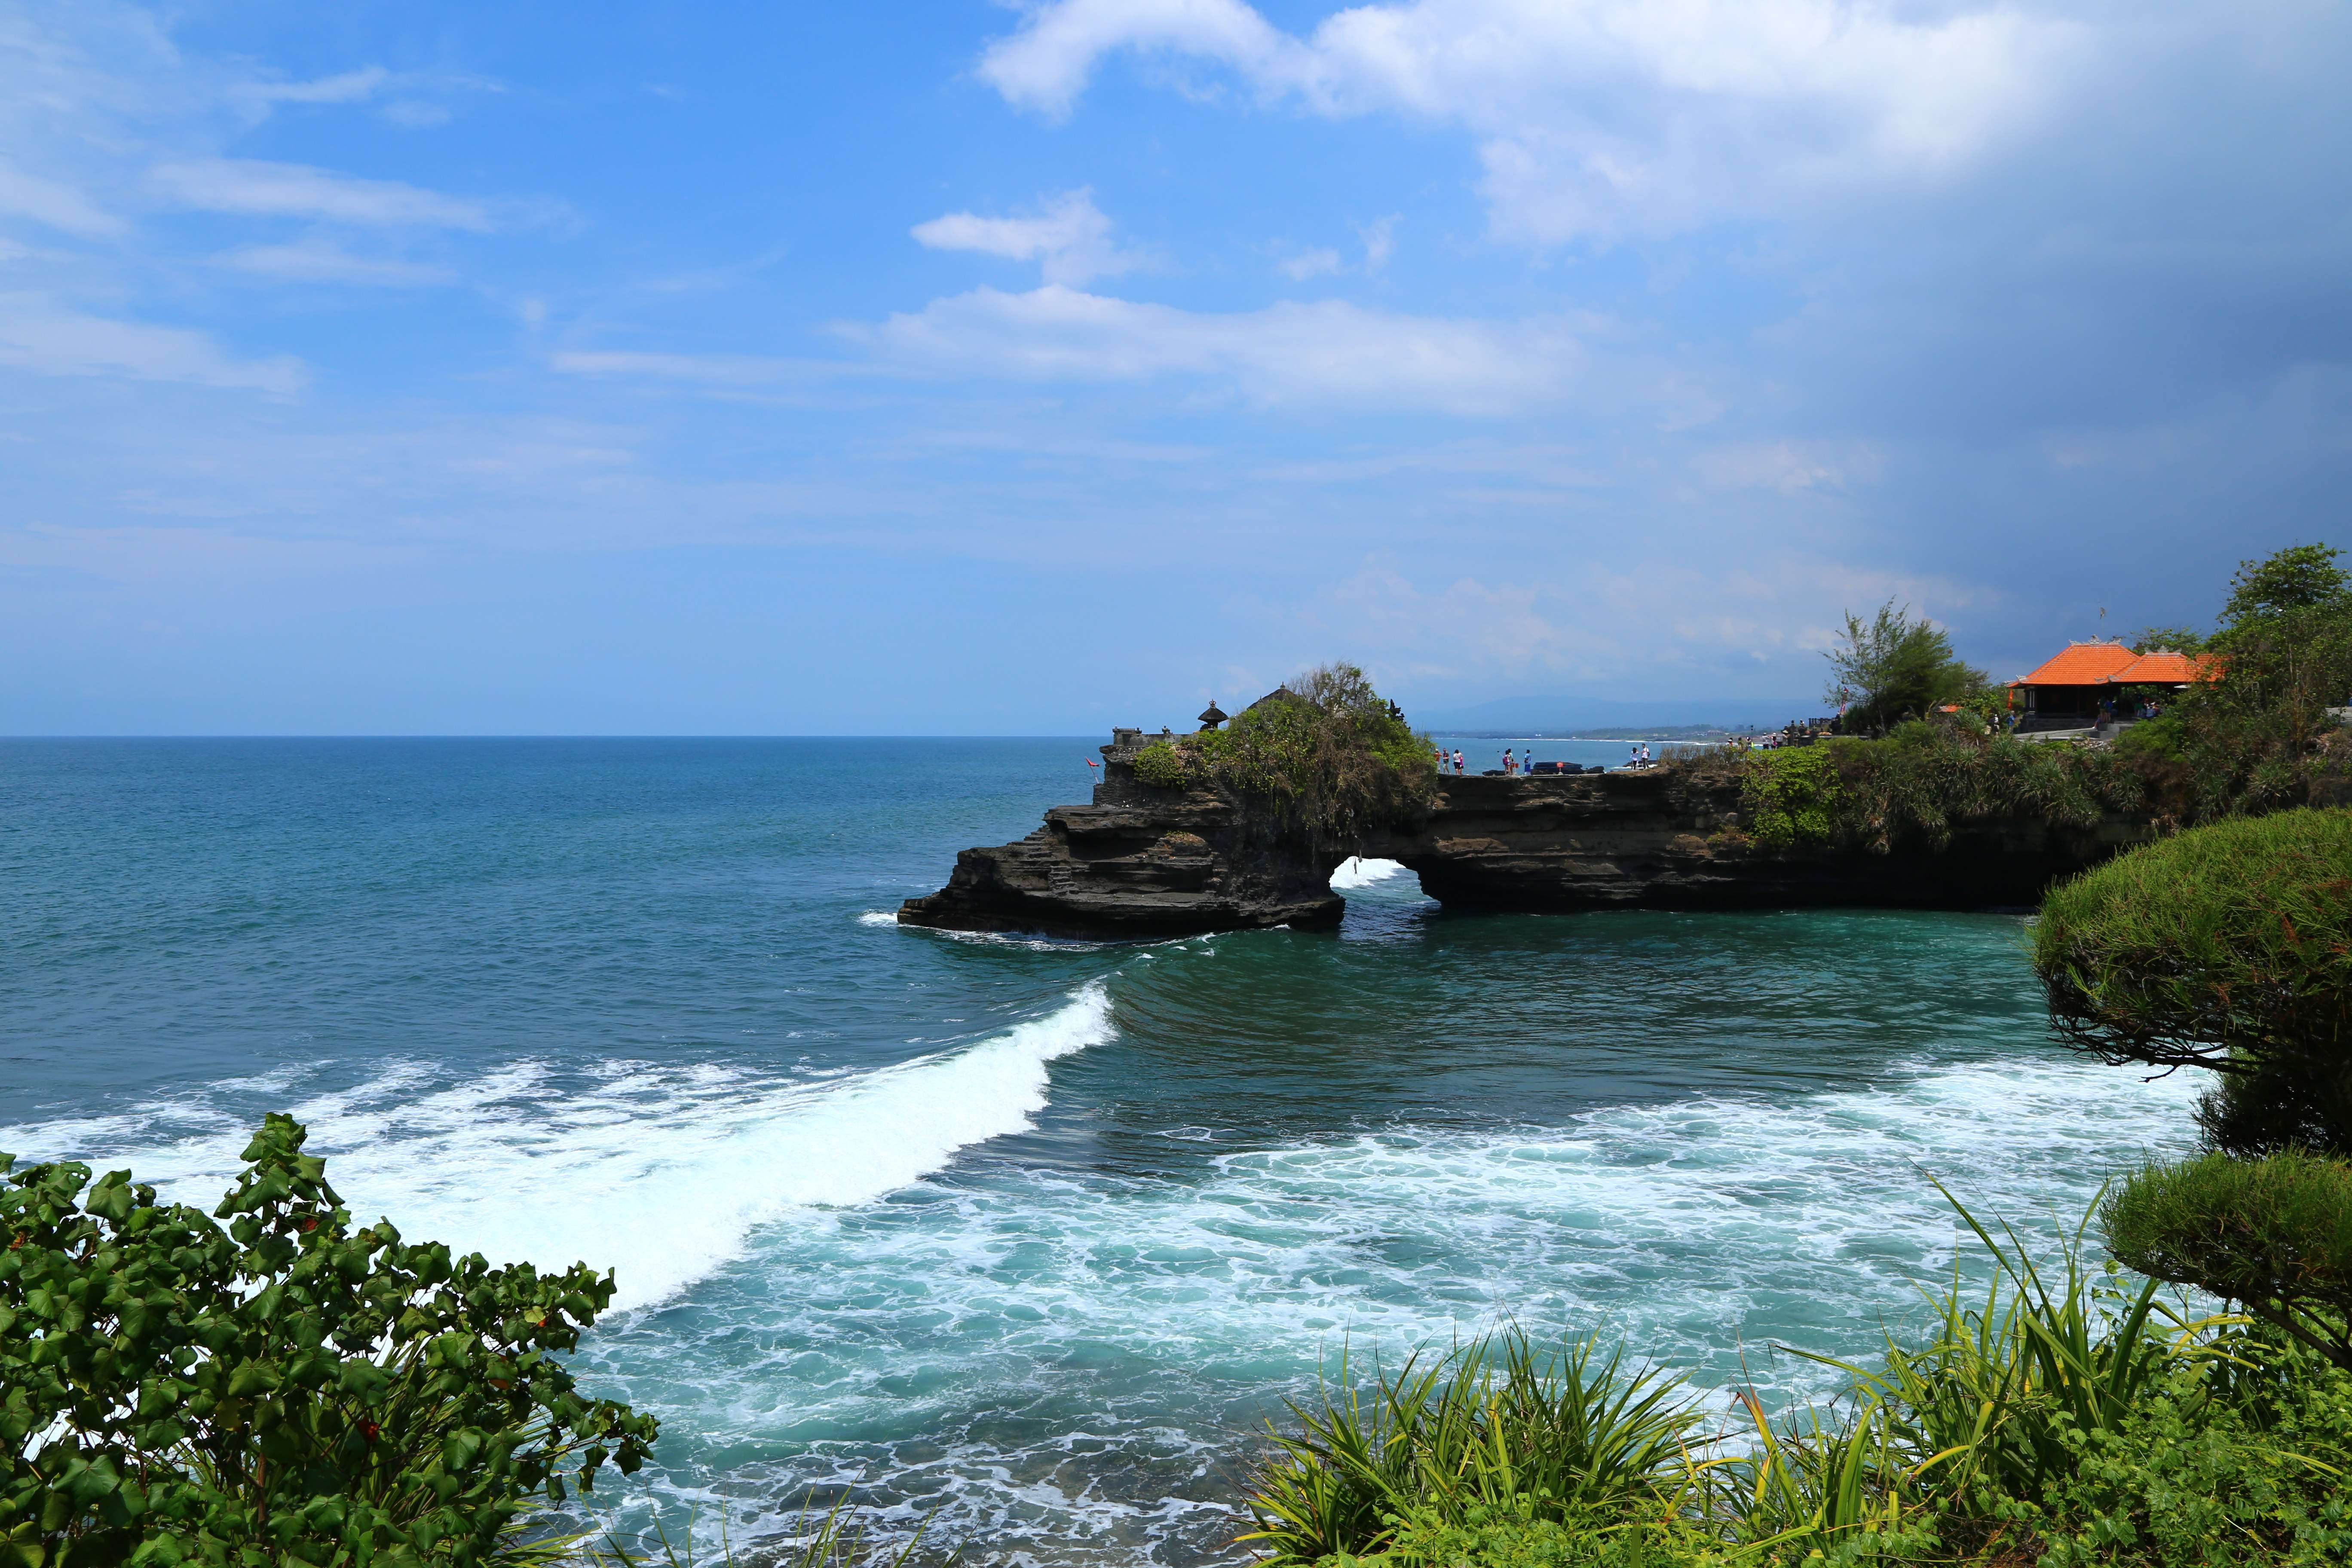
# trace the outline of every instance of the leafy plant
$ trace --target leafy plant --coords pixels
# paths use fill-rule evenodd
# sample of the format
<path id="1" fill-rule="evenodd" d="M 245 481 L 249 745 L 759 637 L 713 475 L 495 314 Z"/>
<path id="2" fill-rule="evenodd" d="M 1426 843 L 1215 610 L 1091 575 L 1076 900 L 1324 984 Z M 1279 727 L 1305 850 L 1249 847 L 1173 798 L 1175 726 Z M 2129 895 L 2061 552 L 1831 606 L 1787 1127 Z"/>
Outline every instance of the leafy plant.
<path id="1" fill-rule="evenodd" d="M 426 1563 L 467 1568 L 546 1556 L 520 1533 L 536 1510 L 590 1487 L 604 1463 L 636 1470 L 658 1432 L 654 1418 L 580 1394 L 562 1359 L 612 1299 L 613 1279 L 581 1266 L 543 1277 L 527 1264 L 500 1269 L 437 1244 L 405 1242 L 387 1221 L 355 1230 L 297 1122 L 273 1114 L 243 1153 L 247 1166 L 211 1218 L 114 1171 L 93 1183 L 84 1164 L 0 1166 L 0 1562 L 13 1568 L 200 1564 L 207 1568 L 405 1568 Z"/>

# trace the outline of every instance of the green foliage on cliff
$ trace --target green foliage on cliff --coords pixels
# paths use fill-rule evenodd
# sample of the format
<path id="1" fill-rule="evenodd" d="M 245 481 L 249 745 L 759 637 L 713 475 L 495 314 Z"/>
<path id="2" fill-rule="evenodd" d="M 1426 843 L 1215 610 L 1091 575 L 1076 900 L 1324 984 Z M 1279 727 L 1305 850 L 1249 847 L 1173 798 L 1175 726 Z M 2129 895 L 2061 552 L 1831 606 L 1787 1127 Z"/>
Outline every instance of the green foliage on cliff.
<path id="1" fill-rule="evenodd" d="M 1148 747 L 1136 758 L 1138 778 L 1160 787 L 1205 786 L 1272 806 L 1282 819 L 1326 843 L 1349 844 L 1363 831 L 1399 824 L 1433 801 L 1435 774 L 1429 741 L 1411 729 L 1354 665 L 1334 664 L 1311 670 L 1233 720 L 1223 730 L 1190 734 Z"/>
<path id="2" fill-rule="evenodd" d="M 1741 778 L 1743 812 L 1750 839 L 1765 849 L 1779 851 L 1827 845 L 1835 838 L 1843 787 L 1832 754 L 1824 747 L 1759 751 L 1745 758 Z"/>
<path id="3" fill-rule="evenodd" d="M 2150 815 L 2160 811 L 2159 777 L 2144 761 L 2117 752 L 1983 736 L 1948 723 L 1912 722 L 1899 726 L 1884 741 L 1839 736 L 1811 746 L 1738 753 L 1715 750 L 1670 759 L 1669 782 L 1686 795 L 1738 788 L 1745 833 L 1755 845 L 1769 851 L 1944 849 L 1956 828 L 1970 822 L 2006 817 L 2068 830 L 2093 827 L 2109 814 Z"/>
<path id="4" fill-rule="evenodd" d="M 1159 788 L 1180 789 L 1187 786 L 1192 777 L 1186 760 L 1174 745 L 1165 741 L 1157 741 L 1140 750 L 1132 764 L 1137 778 L 1144 784 Z"/>
<path id="5" fill-rule="evenodd" d="M 528 1265 L 499 1268 L 436 1244 L 405 1242 L 387 1222 L 355 1229 L 295 1121 L 273 1114 L 245 1152 L 247 1168 L 211 1217 L 113 1172 L 93 1183 L 83 1164 L 0 1165 L 0 1564 L 14 1568 L 491 1568 L 551 1561 L 558 1552 L 520 1533 L 538 1510 L 566 1498 L 566 1474 L 584 1492 L 605 1462 L 635 1471 L 657 1433 L 655 1419 L 578 1393 L 563 1359 L 611 1300 L 613 1280 L 583 1266 L 544 1277 Z"/>

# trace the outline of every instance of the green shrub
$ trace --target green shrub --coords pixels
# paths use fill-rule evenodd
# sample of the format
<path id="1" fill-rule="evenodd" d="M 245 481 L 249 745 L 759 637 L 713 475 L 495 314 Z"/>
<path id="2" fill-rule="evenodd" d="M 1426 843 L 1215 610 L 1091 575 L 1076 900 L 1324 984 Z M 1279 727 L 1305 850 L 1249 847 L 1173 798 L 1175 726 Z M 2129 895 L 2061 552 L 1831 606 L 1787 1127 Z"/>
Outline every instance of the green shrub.
<path id="1" fill-rule="evenodd" d="M 2177 1164 L 2151 1164 L 2127 1177 L 2106 1199 L 2100 1215 L 2111 1249 L 2123 1263 L 2151 1277 L 2194 1285 L 2223 1299 L 2238 1302 L 2352 1369 L 2352 1168 L 2328 1159 L 2291 1151 L 2252 1161 L 2216 1153 Z"/>
<path id="2" fill-rule="evenodd" d="M 2305 810 L 2208 825 L 2126 854 L 2048 892 L 2034 933 L 2033 960 L 2048 993 L 2053 1027 L 2066 1042 L 2108 1061 L 2164 1068 L 2203 1066 L 2239 1079 L 2209 1098 L 2201 1119 L 2220 1148 L 2252 1154 L 2305 1142 L 2352 1152 L 2352 812 Z"/>
<path id="3" fill-rule="evenodd" d="M 2037 1500 L 2005 1510 L 2034 1539 L 2043 1568 L 2127 1564 L 2137 1568 L 2321 1568 L 2352 1559 L 2352 1377 L 2327 1363 L 2260 1336 L 2237 1335 L 2216 1347 L 2229 1352 L 2179 1366 L 2111 1429 L 2067 1433 L 2070 1465 Z"/>
<path id="4" fill-rule="evenodd" d="M 92 1184 L 83 1164 L 0 1165 L 0 1563 L 13 1567 L 393 1568 L 465 1568 L 546 1555 L 518 1534 L 536 1509 L 566 1497 L 565 1471 L 584 1492 L 607 1459 L 632 1473 L 647 1455 L 657 1424 L 615 1403 L 583 1399 L 562 1359 L 612 1299 L 613 1280 L 581 1265 L 553 1276 L 404 1240 L 388 1222 L 355 1230 L 296 1122 L 273 1114 L 243 1154 L 247 1166 L 212 1219 L 115 1172 Z"/>
<path id="5" fill-rule="evenodd" d="M 1144 747 L 1136 756 L 1132 764 L 1137 777 L 1144 784 L 1164 789 L 1182 789 L 1190 783 L 1190 773 L 1183 756 L 1171 742 L 1160 741 Z"/>
<path id="6" fill-rule="evenodd" d="M 1763 848 L 1779 851 L 1829 845 L 1837 835 L 1837 811 L 1844 791 L 1830 749 L 1817 746 L 1751 752 L 1745 760 L 1741 781 L 1743 811 L 1749 838 Z"/>
<path id="7" fill-rule="evenodd" d="M 1188 778 L 1271 806 L 1284 824 L 1302 828 L 1318 843 L 1351 847 L 1366 829 L 1401 825 L 1433 801 L 1435 775 L 1428 739 L 1413 731 L 1356 667 L 1341 664 L 1318 668 L 1241 713 L 1226 728 L 1181 736 L 1175 743 Z"/>

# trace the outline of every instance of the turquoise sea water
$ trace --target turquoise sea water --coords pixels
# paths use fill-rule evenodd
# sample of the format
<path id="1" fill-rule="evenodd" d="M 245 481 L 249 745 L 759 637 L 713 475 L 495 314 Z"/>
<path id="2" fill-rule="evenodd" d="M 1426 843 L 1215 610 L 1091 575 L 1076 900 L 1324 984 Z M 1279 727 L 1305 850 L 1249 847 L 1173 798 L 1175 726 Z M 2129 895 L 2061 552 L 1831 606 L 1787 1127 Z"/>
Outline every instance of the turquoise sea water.
<path id="1" fill-rule="evenodd" d="M 1821 1373 L 1773 1344 L 1864 1354 L 1954 1252 L 1953 1221 L 1923 1173 L 2046 1235 L 2071 1222 L 2112 1167 L 2186 1141 L 2189 1082 L 2142 1083 L 2048 1046 L 2013 917 L 1888 913 L 1449 917 L 1389 868 L 1344 868 L 1351 911 L 1339 933 L 1247 932 L 1139 948 L 903 931 L 887 911 L 941 881 L 957 848 L 1022 835 L 1048 804 L 1084 797 L 1089 741 L 0 742 L 0 1150 L 120 1166 L 209 1205 L 264 1110 L 294 1110 L 353 1209 L 492 1255 L 615 1268 L 624 1303 L 585 1352 L 592 1381 L 663 1415 L 659 1467 L 604 1500 L 627 1529 L 658 1510 L 744 1542 L 791 1531 L 804 1498 L 846 1495 L 982 1561 L 1195 1563 L 1231 1556 L 1233 1482 L 1264 1419 L 1346 1352 L 1360 1363 L 1514 1320 L 1540 1334 L 1598 1326 L 1718 1387 L 1737 1378 L 1785 1399 L 1821 1388 Z"/>

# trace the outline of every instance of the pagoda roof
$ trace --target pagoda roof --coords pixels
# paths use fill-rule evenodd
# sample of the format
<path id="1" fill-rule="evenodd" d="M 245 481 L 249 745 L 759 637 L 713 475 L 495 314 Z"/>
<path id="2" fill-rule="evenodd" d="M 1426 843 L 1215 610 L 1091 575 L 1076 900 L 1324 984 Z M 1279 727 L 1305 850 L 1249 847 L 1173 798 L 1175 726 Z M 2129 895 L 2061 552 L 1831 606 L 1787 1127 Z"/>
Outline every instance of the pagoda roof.
<path id="1" fill-rule="evenodd" d="M 2117 672 L 2142 658 L 2120 642 L 2080 642 L 2074 643 L 2014 684 L 2021 686 L 2088 686 L 2107 684 L 2115 679 Z"/>
<path id="2" fill-rule="evenodd" d="M 2216 671 L 2216 661 L 2208 657 L 2165 650 L 2158 650 L 2141 656 L 2108 679 L 2122 685 L 2158 684 L 2183 685 L 2211 677 Z"/>

